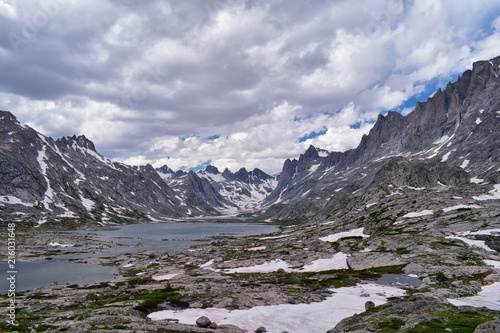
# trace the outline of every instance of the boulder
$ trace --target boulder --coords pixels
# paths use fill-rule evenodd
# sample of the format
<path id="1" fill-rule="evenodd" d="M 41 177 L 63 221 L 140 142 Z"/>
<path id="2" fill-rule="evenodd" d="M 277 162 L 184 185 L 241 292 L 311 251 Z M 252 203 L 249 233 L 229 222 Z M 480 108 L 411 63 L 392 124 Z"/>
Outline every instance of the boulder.
<path id="1" fill-rule="evenodd" d="M 204 328 L 208 328 L 211 324 L 212 323 L 210 319 L 204 315 L 196 320 L 196 325 L 199 327 Z"/>
<path id="2" fill-rule="evenodd" d="M 367 301 L 365 304 L 365 310 L 368 311 L 372 310 L 376 307 L 375 306 L 374 302 L 370 301 Z"/>

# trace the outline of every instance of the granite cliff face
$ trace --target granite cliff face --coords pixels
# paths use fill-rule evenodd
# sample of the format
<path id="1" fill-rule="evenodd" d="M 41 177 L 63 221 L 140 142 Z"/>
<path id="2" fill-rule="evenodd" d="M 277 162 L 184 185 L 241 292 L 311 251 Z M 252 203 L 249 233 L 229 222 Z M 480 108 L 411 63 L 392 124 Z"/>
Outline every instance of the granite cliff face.
<path id="1" fill-rule="evenodd" d="M 498 184 L 500 177 L 499 169 L 500 153 L 499 139 L 500 127 L 500 80 L 498 76 L 500 61 L 500 56 L 489 61 L 481 61 L 474 63 L 472 70 L 468 70 L 454 83 L 449 83 L 445 90 L 439 90 L 424 103 L 417 103 L 416 108 L 405 117 L 395 111 L 380 116 L 368 135 L 364 136 L 357 148 L 342 153 L 336 152 L 330 153 L 326 156 L 318 156 L 317 149 L 311 146 L 298 160 L 289 160 L 285 161 L 278 186 L 266 199 L 267 215 L 279 219 L 324 217 L 344 203 L 344 198 L 360 196 L 373 180 L 379 170 L 396 157 L 406 160 L 407 168 L 413 168 L 413 172 L 437 181 L 440 168 L 435 166 L 435 160 L 461 169 L 473 180 L 480 179 L 482 183 Z"/>
<path id="2" fill-rule="evenodd" d="M 0 213 L 2 218 L 21 221 L 34 225 L 50 222 L 72 222 L 93 221 L 103 224 L 112 222 L 121 223 L 136 221 L 151 221 L 159 218 L 218 213 L 209 203 L 201 202 L 195 207 L 185 202 L 165 183 L 151 166 L 141 167 L 133 167 L 111 161 L 98 153 L 93 143 L 84 136 L 65 137 L 56 140 L 46 137 L 27 126 L 20 124 L 10 112 L 0 111 Z"/>

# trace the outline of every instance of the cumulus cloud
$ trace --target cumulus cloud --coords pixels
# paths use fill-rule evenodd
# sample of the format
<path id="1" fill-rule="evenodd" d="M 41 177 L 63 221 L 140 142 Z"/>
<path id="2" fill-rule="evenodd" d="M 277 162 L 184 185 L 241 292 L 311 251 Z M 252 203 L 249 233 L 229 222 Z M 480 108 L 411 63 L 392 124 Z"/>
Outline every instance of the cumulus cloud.
<path id="1" fill-rule="evenodd" d="M 285 158 L 298 156 L 310 143 L 325 149 L 340 151 L 355 147 L 363 134 L 367 133 L 379 113 L 394 109 L 408 114 L 406 101 L 426 91 L 431 83 L 444 85 L 452 77 L 470 67 L 473 61 L 497 56 L 500 39 L 500 5 L 498 1 L 484 0 L 472 2 L 440 0 L 404 1 L 318 1 L 310 2 L 282 0 L 272 2 L 256 0 L 223 1 L 181 0 L 139 2 L 123 0 L 46 0 L 8 0 L 0 4 L 0 64 L 3 70 L 0 80 L 0 108 L 10 110 L 23 121 L 49 136 L 84 134 L 94 141 L 101 152 L 111 158 L 134 164 L 167 164 L 173 168 L 193 168 L 209 161 L 220 168 L 259 167 L 270 172 L 279 171 Z"/>

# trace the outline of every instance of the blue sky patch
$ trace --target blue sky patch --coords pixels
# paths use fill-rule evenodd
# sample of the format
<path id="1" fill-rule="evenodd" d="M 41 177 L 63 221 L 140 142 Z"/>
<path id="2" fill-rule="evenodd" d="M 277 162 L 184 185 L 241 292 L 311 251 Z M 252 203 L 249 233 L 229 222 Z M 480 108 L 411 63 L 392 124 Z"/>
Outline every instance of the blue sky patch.
<path id="1" fill-rule="evenodd" d="M 314 131 L 299 138 L 299 143 L 303 142 L 309 139 L 312 139 L 325 134 L 327 132 L 327 128 L 324 128 L 324 129 L 318 132 L 316 132 Z"/>
<path id="2" fill-rule="evenodd" d="M 211 160 L 209 160 L 195 167 L 189 168 L 188 169 L 189 171 L 193 171 L 196 172 L 200 170 L 204 170 L 209 164 L 210 166 Z"/>

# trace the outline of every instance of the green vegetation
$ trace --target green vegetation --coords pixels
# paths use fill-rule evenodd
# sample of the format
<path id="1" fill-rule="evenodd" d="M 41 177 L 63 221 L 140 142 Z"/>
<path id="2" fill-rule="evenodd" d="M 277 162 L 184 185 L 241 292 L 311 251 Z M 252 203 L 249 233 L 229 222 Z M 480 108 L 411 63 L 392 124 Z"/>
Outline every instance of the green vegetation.
<path id="1" fill-rule="evenodd" d="M 452 312 L 436 313 L 440 318 L 435 318 L 429 321 L 422 322 L 415 327 L 406 331 L 410 333 L 438 333 L 442 332 L 444 333 L 448 332 L 463 333 L 473 333 L 478 325 L 496 319 L 490 314 L 494 311 L 484 311 L 480 310 L 478 311 L 475 310 L 471 311 L 461 311 L 457 313 Z"/>
<path id="2" fill-rule="evenodd" d="M 280 226 L 286 226 L 297 225 L 301 224 L 305 221 L 307 221 L 307 219 L 303 217 L 292 217 L 294 218 L 290 218 L 277 220 L 272 224 L 276 224 Z"/>
<path id="3" fill-rule="evenodd" d="M 314 290 L 326 289 L 331 287 L 338 288 L 342 287 L 353 286 L 362 280 L 375 280 L 379 278 L 384 274 L 403 274 L 402 268 L 406 265 L 396 265 L 392 266 L 379 267 L 363 270 L 335 270 L 319 272 L 299 272 L 261 273 L 241 273 L 236 275 L 244 281 L 239 285 L 253 287 L 260 286 L 263 284 L 274 284 L 295 285 Z"/>
<path id="4" fill-rule="evenodd" d="M 20 311 L 16 317 L 17 325 L 15 326 L 11 325 L 4 321 L 0 321 L 0 332 L 30 332 L 32 328 L 36 327 L 36 332 L 45 332 L 58 327 L 54 326 L 45 324 L 40 324 L 40 322 L 43 322 L 43 318 L 38 315 L 33 315 Z"/>
<path id="5" fill-rule="evenodd" d="M 391 321 L 387 321 L 378 323 L 378 328 L 381 329 L 381 332 L 391 332 L 398 331 L 401 327 L 405 325 L 405 323 L 403 320 L 399 319 L 395 318 L 397 319 L 392 319 Z"/>
<path id="6" fill-rule="evenodd" d="M 134 294 L 135 299 L 143 301 L 137 306 L 133 308 L 147 314 L 156 311 L 161 310 L 160 303 L 168 302 L 172 306 L 181 308 L 185 308 L 190 307 L 188 303 L 181 300 L 181 296 L 178 292 L 179 289 L 171 287 L 169 284 L 164 289 L 158 290 L 153 291 L 149 293 L 138 293 Z"/>

